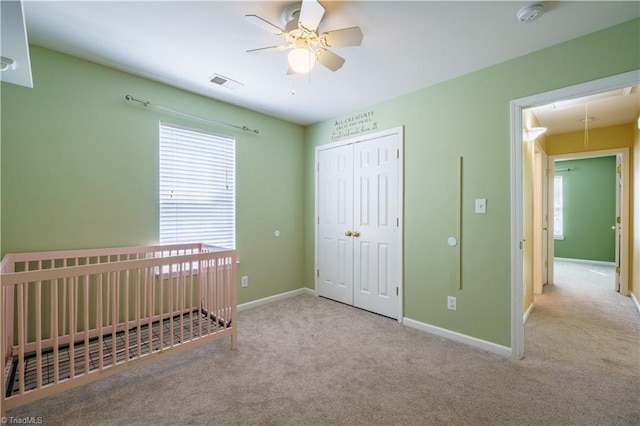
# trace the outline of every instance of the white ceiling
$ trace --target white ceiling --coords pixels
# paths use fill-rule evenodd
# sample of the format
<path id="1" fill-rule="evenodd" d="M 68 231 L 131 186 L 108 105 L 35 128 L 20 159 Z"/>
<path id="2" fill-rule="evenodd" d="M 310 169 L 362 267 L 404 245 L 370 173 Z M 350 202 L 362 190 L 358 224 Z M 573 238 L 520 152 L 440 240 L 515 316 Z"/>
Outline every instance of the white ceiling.
<path id="1" fill-rule="evenodd" d="M 640 12 L 637 1 L 547 1 L 545 14 L 535 22 L 523 24 L 516 21 L 516 11 L 530 2 L 392 1 L 359 1 L 345 2 L 319 0 L 326 10 L 319 32 L 360 25 L 364 35 L 362 46 L 335 48 L 334 52 L 347 59 L 344 67 L 334 73 L 317 64 L 309 75 L 287 75 L 286 51 L 249 55 L 245 50 L 279 44 L 280 38 L 244 21 L 244 14 L 255 14 L 282 27 L 281 12 L 291 1 L 106 1 L 43 1 L 23 0 L 28 36 L 31 43 L 90 60 L 206 96 L 304 125 L 354 112 L 388 99 L 638 17 Z M 216 73 L 241 82 L 243 86 L 235 90 L 213 85 L 208 80 Z"/>
<path id="2" fill-rule="evenodd" d="M 566 133 L 585 129 L 585 119 L 587 128 L 591 129 L 631 123 L 636 119 L 640 110 L 640 86 L 634 86 L 622 89 L 618 89 L 588 96 L 536 107 L 532 109 L 541 126 L 548 128 L 547 135 Z"/>

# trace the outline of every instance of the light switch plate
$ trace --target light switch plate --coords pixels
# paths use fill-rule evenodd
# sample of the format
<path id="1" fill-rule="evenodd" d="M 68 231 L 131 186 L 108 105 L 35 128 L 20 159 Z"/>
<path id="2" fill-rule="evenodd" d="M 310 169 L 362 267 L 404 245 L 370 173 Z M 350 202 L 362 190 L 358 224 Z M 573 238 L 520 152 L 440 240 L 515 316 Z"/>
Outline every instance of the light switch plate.
<path id="1" fill-rule="evenodd" d="M 448 296 L 447 299 L 447 308 L 450 310 L 456 311 L 457 309 L 457 298 L 453 296 Z"/>
<path id="2" fill-rule="evenodd" d="M 476 199 L 475 202 L 475 213 L 480 214 L 486 214 L 487 200 L 485 199 Z"/>

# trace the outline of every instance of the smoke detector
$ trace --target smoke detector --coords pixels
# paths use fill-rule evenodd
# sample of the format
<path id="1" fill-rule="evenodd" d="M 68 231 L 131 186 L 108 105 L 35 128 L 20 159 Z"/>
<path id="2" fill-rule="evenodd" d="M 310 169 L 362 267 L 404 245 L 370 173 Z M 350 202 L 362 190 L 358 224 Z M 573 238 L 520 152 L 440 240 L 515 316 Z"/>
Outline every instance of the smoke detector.
<path id="1" fill-rule="evenodd" d="M 544 6 L 541 2 L 525 6 L 518 11 L 516 15 L 518 21 L 522 23 L 529 23 L 534 21 L 540 17 L 544 12 Z"/>

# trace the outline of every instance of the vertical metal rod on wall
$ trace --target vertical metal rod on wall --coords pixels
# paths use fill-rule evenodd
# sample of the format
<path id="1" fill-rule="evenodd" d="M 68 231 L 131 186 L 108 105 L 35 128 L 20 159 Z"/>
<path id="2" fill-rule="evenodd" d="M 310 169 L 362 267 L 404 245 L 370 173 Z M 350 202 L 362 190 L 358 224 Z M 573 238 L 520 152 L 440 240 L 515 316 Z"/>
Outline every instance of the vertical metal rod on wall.
<path id="1" fill-rule="evenodd" d="M 457 253 L 457 264 L 458 268 L 457 273 L 458 289 L 462 290 L 462 226 L 463 204 L 463 158 L 461 155 L 458 159 L 457 176 L 458 181 L 457 208 L 457 234 L 458 238 Z"/>

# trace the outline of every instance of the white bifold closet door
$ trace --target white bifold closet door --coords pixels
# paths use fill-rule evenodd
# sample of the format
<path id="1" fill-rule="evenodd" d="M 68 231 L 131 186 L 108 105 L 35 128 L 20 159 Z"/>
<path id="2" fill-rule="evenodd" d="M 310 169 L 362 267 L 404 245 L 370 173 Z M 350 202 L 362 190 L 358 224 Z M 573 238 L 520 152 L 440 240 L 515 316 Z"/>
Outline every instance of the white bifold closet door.
<path id="1" fill-rule="evenodd" d="M 351 144 L 318 151 L 318 271 L 316 289 L 319 295 L 367 310 L 398 319 L 400 315 L 401 248 L 399 166 L 399 134 L 393 134 L 361 141 Z"/>

